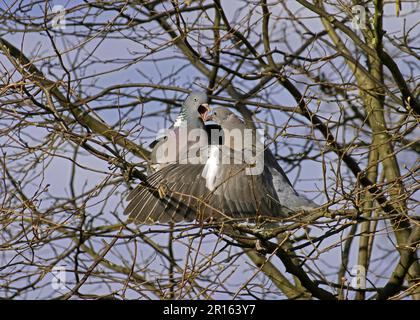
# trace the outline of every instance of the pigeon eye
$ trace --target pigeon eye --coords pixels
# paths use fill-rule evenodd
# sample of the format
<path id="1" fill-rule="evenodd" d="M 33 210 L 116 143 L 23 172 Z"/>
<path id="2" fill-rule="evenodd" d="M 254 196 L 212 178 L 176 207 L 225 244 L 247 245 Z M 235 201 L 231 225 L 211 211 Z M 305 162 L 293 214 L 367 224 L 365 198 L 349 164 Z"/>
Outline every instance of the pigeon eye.
<path id="1" fill-rule="evenodd" d="M 217 116 L 217 112 L 214 112 L 214 115 Z"/>

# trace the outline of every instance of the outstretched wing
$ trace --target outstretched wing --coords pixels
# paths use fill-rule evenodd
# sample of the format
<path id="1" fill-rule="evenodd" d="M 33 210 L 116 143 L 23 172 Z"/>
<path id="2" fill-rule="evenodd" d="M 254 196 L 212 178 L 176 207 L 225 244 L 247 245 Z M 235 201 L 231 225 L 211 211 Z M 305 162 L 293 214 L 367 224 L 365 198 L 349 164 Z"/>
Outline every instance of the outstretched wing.
<path id="1" fill-rule="evenodd" d="M 258 216 L 265 216 L 278 217 L 286 215 L 277 199 L 275 189 L 272 183 L 273 179 L 269 170 L 265 165 L 260 175 L 247 175 L 248 163 L 232 164 L 233 154 L 230 164 L 222 159 L 228 153 L 224 152 L 215 168 L 209 168 L 209 162 L 197 164 L 171 164 L 150 176 L 146 183 L 141 184 L 131 192 L 127 198 L 130 202 L 125 211 L 131 220 L 137 223 L 149 223 L 187 220 L 202 219 L 256 218 Z M 212 180 L 209 184 L 209 170 L 212 171 Z M 222 149 L 223 145 L 216 147 Z"/>

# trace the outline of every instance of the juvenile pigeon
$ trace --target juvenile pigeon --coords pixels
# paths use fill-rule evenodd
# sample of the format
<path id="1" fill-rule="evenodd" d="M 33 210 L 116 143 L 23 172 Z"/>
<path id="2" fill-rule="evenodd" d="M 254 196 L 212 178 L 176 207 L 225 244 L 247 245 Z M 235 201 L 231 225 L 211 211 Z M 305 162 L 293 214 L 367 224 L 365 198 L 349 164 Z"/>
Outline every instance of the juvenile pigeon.
<path id="1" fill-rule="evenodd" d="M 264 148 L 264 162 L 265 166 L 269 172 L 272 180 L 265 182 L 273 185 L 275 190 L 278 203 L 281 205 L 283 214 L 292 214 L 298 211 L 306 210 L 310 210 L 318 207 L 315 203 L 308 199 L 304 196 L 297 193 L 294 189 L 290 181 L 268 148 Z M 224 108 L 217 108 L 213 111 L 212 120 L 219 124 L 224 130 L 231 130 L 238 129 L 242 131 L 246 130 L 246 125 L 233 113 L 229 110 Z"/>
<path id="2" fill-rule="evenodd" d="M 137 223 L 149 223 L 188 220 L 231 219 L 256 218 L 260 216 L 279 217 L 285 217 L 296 210 L 300 210 L 314 206 L 308 199 L 302 198 L 295 192 L 290 183 L 273 156 L 262 148 L 258 148 L 258 139 L 254 130 L 247 130 L 244 123 L 235 115 L 226 109 L 218 108 L 213 115 L 213 120 L 220 125 L 223 130 L 223 145 L 207 145 L 207 151 L 199 164 L 170 164 L 149 177 L 147 181 L 129 195 L 131 201 L 125 211 L 131 220 Z M 244 141 L 245 132 L 251 131 L 251 140 L 246 143 L 234 139 L 232 132 L 241 135 Z M 263 162 L 258 164 L 258 151 L 264 155 Z M 287 206 L 282 200 L 287 196 Z"/>

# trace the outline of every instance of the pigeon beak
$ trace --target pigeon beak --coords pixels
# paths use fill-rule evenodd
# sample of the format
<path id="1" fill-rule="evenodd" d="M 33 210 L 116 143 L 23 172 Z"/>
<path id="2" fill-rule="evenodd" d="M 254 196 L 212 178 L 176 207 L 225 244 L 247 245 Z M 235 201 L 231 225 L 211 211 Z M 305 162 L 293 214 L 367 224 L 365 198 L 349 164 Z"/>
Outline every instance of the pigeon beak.
<path id="1" fill-rule="evenodd" d="M 199 116 L 202 120 L 204 122 L 208 121 L 210 118 L 209 113 L 211 110 L 208 104 L 206 103 L 202 104 L 198 107 Z"/>

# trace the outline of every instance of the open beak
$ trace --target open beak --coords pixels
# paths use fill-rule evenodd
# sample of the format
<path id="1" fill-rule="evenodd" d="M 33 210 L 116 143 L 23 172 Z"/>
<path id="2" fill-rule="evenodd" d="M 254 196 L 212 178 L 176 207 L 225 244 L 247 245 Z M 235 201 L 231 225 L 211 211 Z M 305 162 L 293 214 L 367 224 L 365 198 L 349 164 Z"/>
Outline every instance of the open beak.
<path id="1" fill-rule="evenodd" d="M 211 118 L 211 116 L 209 114 L 211 110 L 208 104 L 206 102 L 205 104 L 201 104 L 198 109 L 199 115 L 203 122 L 209 121 Z"/>

